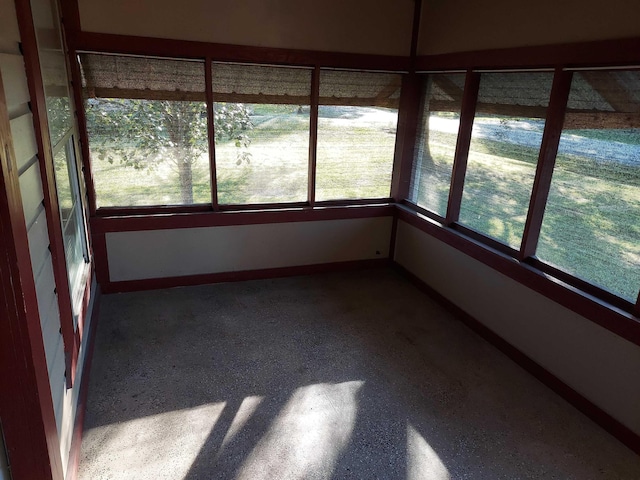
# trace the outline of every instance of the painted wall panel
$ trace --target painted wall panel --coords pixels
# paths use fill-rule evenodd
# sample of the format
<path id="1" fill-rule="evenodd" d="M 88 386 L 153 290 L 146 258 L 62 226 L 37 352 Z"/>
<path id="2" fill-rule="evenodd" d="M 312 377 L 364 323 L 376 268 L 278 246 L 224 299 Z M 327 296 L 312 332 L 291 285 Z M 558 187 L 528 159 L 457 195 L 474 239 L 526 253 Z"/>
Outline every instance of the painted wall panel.
<path id="1" fill-rule="evenodd" d="M 390 217 L 379 218 L 289 223 L 131 232 L 108 233 L 106 237 L 110 273 L 112 281 L 132 280 L 295 266 L 387 257 L 392 222 Z"/>
<path id="2" fill-rule="evenodd" d="M 640 2 L 633 0 L 614 0 L 604 3 L 598 0 L 539 0 L 535 2 L 515 2 L 507 0 L 495 0 L 491 2 L 471 2 L 464 0 L 425 0 L 423 4 L 418 54 L 422 55 L 501 48 L 624 38 L 640 36 Z"/>
<path id="3" fill-rule="evenodd" d="M 27 113 L 11 120 L 10 124 L 11 128 L 13 142 L 18 170 L 22 170 L 26 164 L 36 156 L 38 149 L 33 128 L 33 117 L 31 113 Z"/>
<path id="4" fill-rule="evenodd" d="M 185 0 L 178 2 L 171 0 L 140 0 L 133 2 L 126 0 L 79 0 L 81 27 L 84 31 L 244 45 L 374 54 L 409 55 L 414 2 L 410 0 L 399 0 L 391 2 L 371 2 L 364 0 L 267 0 L 239 0 L 235 1 Z"/>
<path id="5" fill-rule="evenodd" d="M 35 163 L 21 175 L 19 179 L 21 195 L 22 195 L 23 209 L 26 224 L 30 225 L 39 213 L 43 198 L 43 193 L 40 172 L 38 164 Z"/>
<path id="6" fill-rule="evenodd" d="M 63 351 L 64 349 L 62 336 L 60 332 L 60 325 L 58 305 L 55 296 L 50 300 L 54 300 L 48 305 L 43 305 L 43 309 L 40 310 L 41 314 L 41 326 L 43 334 L 43 339 L 48 372 L 51 375 L 54 370 L 55 364 L 60 359 L 56 358 L 60 355 L 64 355 Z"/>
<path id="7" fill-rule="evenodd" d="M 21 55 L 9 54 L 0 53 L 0 67 L 4 84 L 10 118 L 13 118 L 12 112 L 19 106 L 28 102 L 30 98 L 25 74 L 23 59 Z"/>
<path id="8" fill-rule="evenodd" d="M 34 278 L 37 279 L 44 266 L 45 261 L 51 262 L 51 258 L 49 250 L 48 251 L 49 241 L 48 232 L 46 222 L 46 216 L 44 208 L 42 208 L 36 220 L 28 231 L 29 245 Z"/>
<path id="9" fill-rule="evenodd" d="M 626 426 L 640 434 L 640 382 L 640 347 L 633 344 L 520 284 L 400 220 L 397 235 L 396 261 L 489 328 Z"/>
<path id="10" fill-rule="evenodd" d="M 0 53 L 7 53 L 18 54 L 19 52 L 18 44 L 20 40 L 19 30 L 16 18 L 15 8 L 15 4 L 13 0 L 0 0 L 0 23 Z"/>

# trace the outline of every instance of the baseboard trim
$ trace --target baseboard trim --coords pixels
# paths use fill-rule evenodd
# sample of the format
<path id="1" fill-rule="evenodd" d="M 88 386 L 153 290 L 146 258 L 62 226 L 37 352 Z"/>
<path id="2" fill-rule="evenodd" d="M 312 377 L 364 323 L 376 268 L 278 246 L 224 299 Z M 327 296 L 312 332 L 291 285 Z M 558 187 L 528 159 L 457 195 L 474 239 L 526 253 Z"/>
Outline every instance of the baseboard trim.
<path id="1" fill-rule="evenodd" d="M 76 409 L 76 413 L 67 467 L 66 480 L 77 480 L 80 460 L 81 447 L 88 393 L 92 362 L 99 316 L 101 293 L 100 285 L 96 289 L 96 296 L 94 300 L 89 329 L 87 336 L 87 341 L 85 358 L 78 396 L 78 403 Z"/>
<path id="2" fill-rule="evenodd" d="M 576 408 L 638 455 L 640 455 L 640 436 L 621 423 L 561 380 L 483 324 L 430 286 L 417 276 L 399 264 L 394 262 L 393 267 L 418 288 L 452 313 L 461 321 L 525 370 Z"/>
<path id="3" fill-rule="evenodd" d="M 102 293 L 118 293 L 178 287 L 183 286 L 191 286 L 218 283 L 243 281 L 304 275 L 340 271 L 354 270 L 366 268 L 383 267 L 391 265 L 391 261 L 388 257 L 378 259 L 370 259 L 286 267 L 206 274 L 125 281 L 110 282 L 102 285 Z"/>

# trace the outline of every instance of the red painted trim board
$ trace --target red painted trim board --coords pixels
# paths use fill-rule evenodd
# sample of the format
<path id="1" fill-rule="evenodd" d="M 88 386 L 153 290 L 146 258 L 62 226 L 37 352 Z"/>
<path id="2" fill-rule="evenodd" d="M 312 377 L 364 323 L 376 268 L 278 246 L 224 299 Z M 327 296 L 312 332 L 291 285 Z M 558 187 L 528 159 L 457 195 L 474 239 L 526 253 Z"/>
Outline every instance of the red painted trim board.
<path id="1" fill-rule="evenodd" d="M 217 283 L 243 281 L 294 276 L 315 274 L 328 272 L 343 271 L 388 266 L 391 261 L 387 258 L 360 260 L 298 266 L 231 272 L 226 272 L 174 277 L 169 277 L 127 281 L 111 282 L 102 286 L 102 291 L 106 294 L 169 288 L 184 286 L 190 286 Z"/>
<path id="2" fill-rule="evenodd" d="M 73 49 L 87 51 L 184 58 L 204 58 L 209 57 L 214 61 L 220 61 L 275 64 L 286 65 L 314 66 L 357 69 L 400 71 L 407 71 L 409 67 L 409 57 L 400 56 L 376 55 L 275 48 L 247 46 L 145 37 L 86 32 L 79 32 L 73 39 Z"/>
<path id="3" fill-rule="evenodd" d="M 85 346 L 86 350 L 82 378 L 81 377 L 73 432 L 68 463 L 66 480 L 76 480 L 78 477 L 78 471 L 81 455 L 81 447 L 84 423 L 86 413 L 90 376 L 99 316 L 101 294 L 99 287 L 96 289 L 88 335 L 88 339 Z"/>
<path id="4" fill-rule="evenodd" d="M 378 217 L 393 216 L 396 208 L 390 204 L 382 205 L 315 208 L 302 208 L 281 210 L 261 211 L 212 212 L 192 214 L 176 214 L 172 215 L 115 217 L 95 217 L 91 219 L 90 225 L 93 235 L 112 232 L 136 231 L 181 228 L 191 228 L 238 225 L 251 225 L 271 223 L 281 223 Z"/>
<path id="5" fill-rule="evenodd" d="M 0 399 L 0 415 L 7 454 L 13 478 L 40 480 L 62 479 L 62 468 L 59 440 L 50 387 L 29 246 L 7 106 L 2 79 L 0 74 L 0 320 Z"/>
<path id="6" fill-rule="evenodd" d="M 494 269 L 498 272 L 537 292 L 635 344 L 640 346 L 640 320 L 631 314 L 604 302 L 545 274 L 541 271 L 471 239 L 453 229 L 444 227 L 412 211 L 406 207 L 397 206 L 399 219 Z"/>
<path id="7" fill-rule="evenodd" d="M 534 361 L 504 339 L 435 290 L 415 275 L 396 263 L 395 265 L 398 271 L 407 278 L 419 289 L 446 308 L 460 320 L 525 370 L 563 398 L 580 411 L 615 437 L 634 452 L 640 455 L 640 436 L 608 414 L 579 393 L 574 390 L 557 377 Z"/>

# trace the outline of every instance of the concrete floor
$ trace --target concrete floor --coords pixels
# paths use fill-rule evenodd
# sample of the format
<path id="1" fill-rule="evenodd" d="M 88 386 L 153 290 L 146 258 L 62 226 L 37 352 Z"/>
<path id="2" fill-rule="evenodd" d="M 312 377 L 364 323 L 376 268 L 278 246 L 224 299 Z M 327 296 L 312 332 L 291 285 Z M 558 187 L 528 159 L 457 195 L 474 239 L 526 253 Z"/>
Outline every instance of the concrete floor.
<path id="1" fill-rule="evenodd" d="M 518 367 L 392 270 L 377 269 L 364 271 L 103 296 L 92 370 L 80 466 L 80 479 L 429 479 L 640 479 L 640 458 Z"/>

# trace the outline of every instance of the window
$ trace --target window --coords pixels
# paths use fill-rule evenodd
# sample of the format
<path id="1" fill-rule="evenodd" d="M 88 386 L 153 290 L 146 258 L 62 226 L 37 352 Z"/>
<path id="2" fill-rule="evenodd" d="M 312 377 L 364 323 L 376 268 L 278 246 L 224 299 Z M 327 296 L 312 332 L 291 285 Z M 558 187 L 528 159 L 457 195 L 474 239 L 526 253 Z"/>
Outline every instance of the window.
<path id="1" fill-rule="evenodd" d="M 214 111 L 216 175 L 219 204 L 241 204 L 303 202 L 307 200 L 310 128 L 311 68 L 280 67 L 220 63 L 212 63 Z"/>
<path id="2" fill-rule="evenodd" d="M 375 198 L 386 198 L 390 196 L 391 177 L 393 166 L 401 77 L 397 74 L 321 70 L 320 74 L 316 172 L 316 201 L 329 200 Z"/>
<path id="3" fill-rule="evenodd" d="M 450 184 L 460 119 L 460 113 L 465 80 L 465 74 L 435 74 L 421 76 L 422 92 L 421 96 L 422 102 L 418 119 L 418 126 L 409 200 L 418 205 L 443 217 L 446 215 Z"/>
<path id="4" fill-rule="evenodd" d="M 526 219 L 544 127 L 553 76 L 553 72 L 524 72 L 520 73 L 483 73 L 481 77 L 460 212 L 460 223 L 515 248 L 519 248 Z"/>
<path id="5" fill-rule="evenodd" d="M 640 280 L 640 70 L 574 72 L 567 110 L 537 251 L 539 258 L 573 275 L 600 286 L 628 300 L 635 302 Z"/>
<path id="6" fill-rule="evenodd" d="M 205 95 L 204 62 L 108 55 L 81 54 L 87 124 L 97 205 L 103 207 L 161 205 L 185 205 L 211 202 L 207 117 Z"/>
<path id="7" fill-rule="evenodd" d="M 82 190 L 79 178 L 79 168 L 75 152 L 75 127 L 72 115 L 72 103 L 69 92 L 66 60 L 58 27 L 57 13 L 54 2 L 43 0 L 34 0 L 32 4 L 38 45 L 38 52 L 45 94 L 50 142 L 53 154 L 55 183 L 62 230 L 62 240 L 70 297 L 69 301 L 61 297 L 60 302 L 70 301 L 75 331 L 80 312 L 88 268 L 89 257 L 82 200 Z M 65 339 L 65 347 L 68 348 L 69 339 Z M 57 281 L 64 277 L 57 274 Z"/>
<path id="8" fill-rule="evenodd" d="M 58 197 L 62 227 L 64 249 L 67 266 L 72 303 L 77 309 L 81 302 L 84 291 L 84 276 L 85 264 L 89 262 L 88 252 L 84 230 L 84 221 L 74 142 L 71 134 L 65 142 L 59 144 L 57 153 L 54 154 L 54 164 Z M 74 316 L 74 322 L 77 321 L 77 310 Z"/>

